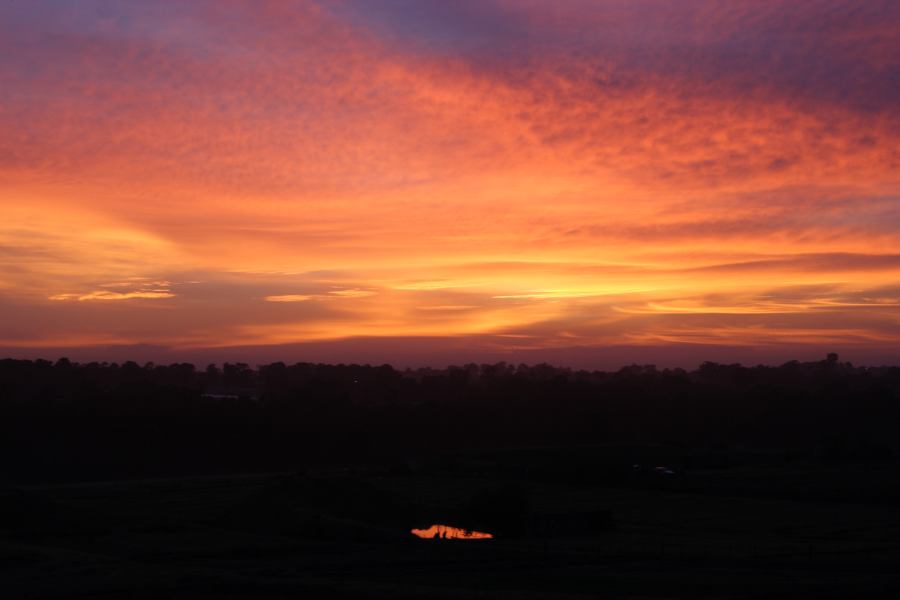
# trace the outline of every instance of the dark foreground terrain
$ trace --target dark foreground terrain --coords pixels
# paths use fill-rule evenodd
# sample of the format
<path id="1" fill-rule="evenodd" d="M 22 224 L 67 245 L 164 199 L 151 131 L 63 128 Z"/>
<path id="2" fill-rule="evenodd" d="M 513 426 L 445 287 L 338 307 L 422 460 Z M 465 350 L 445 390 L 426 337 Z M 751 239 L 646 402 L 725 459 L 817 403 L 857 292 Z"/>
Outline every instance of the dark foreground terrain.
<path id="1" fill-rule="evenodd" d="M 295 598 L 312 593 L 329 597 L 383 598 L 700 598 L 900 598 L 900 497 L 896 462 L 748 466 L 673 473 L 641 471 L 614 484 L 557 481 L 518 470 L 520 464 L 561 459 L 555 449 L 538 449 L 511 453 L 458 457 L 412 472 L 326 470 L 301 474 L 248 475 L 10 487 L 0 492 L 0 577 L 4 598 Z M 490 527 L 492 520 L 509 534 L 478 541 L 417 539 L 408 530 L 443 521 Z M 490 501 L 500 499 L 508 510 L 490 511 Z M 488 500 L 478 523 L 478 498 Z"/>
<path id="2" fill-rule="evenodd" d="M 295 598 L 307 596 L 373 598 L 900 598 L 900 367 L 855 367 L 830 354 L 824 361 L 759 368 L 705 363 L 692 372 L 633 365 L 612 373 L 505 364 L 398 371 L 389 366 L 274 364 L 254 368 L 239 363 L 208 367 L 0 360 L 0 599 L 107 598 Z M 410 531 L 441 525 L 492 534 L 483 540 L 419 539 Z"/>

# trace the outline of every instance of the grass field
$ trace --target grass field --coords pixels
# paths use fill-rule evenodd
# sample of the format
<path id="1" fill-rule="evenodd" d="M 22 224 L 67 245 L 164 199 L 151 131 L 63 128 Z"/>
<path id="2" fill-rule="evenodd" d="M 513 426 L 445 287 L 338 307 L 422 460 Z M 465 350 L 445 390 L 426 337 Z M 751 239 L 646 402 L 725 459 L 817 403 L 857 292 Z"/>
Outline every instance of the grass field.
<path id="1" fill-rule="evenodd" d="M 453 512 L 469 498 L 512 477 L 487 460 L 476 473 L 448 473 L 446 469 L 424 469 L 416 473 L 392 474 L 386 470 L 320 472 L 302 475 L 270 474 L 13 487 L 0 491 L 0 586 L 2 598 L 297 598 L 307 594 L 365 598 L 697 598 L 900 597 L 900 506 L 894 493 L 898 478 L 897 463 L 809 463 L 685 472 L 672 479 L 571 483 L 524 475 L 513 478 L 527 496 L 532 524 L 549 515 L 566 515 L 553 529 L 486 541 L 420 540 L 409 534 L 409 528 Z M 578 517 L 603 510 L 612 515 L 609 528 L 578 527 Z"/>

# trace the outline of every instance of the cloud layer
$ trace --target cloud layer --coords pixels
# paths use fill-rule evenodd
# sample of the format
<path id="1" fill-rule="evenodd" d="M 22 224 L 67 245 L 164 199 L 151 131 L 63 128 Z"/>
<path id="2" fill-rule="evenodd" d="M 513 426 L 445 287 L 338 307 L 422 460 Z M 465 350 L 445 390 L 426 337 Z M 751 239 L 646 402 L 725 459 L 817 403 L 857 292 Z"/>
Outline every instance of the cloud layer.
<path id="1" fill-rule="evenodd" d="M 714 348 L 710 357 L 838 348 L 876 359 L 900 342 L 900 156 L 899 6 L 892 1 L 634 2 L 241 2 L 147 3 L 92 0 L 74 5 L 49 0 L 0 6 L 0 347 L 47 348 L 148 344 L 180 352 L 311 343 L 343 344 L 348 359 L 377 362 L 410 338 L 451 345 L 464 339 L 474 359 L 554 350 L 559 363 L 598 347 L 632 348 L 648 362 L 671 360 L 680 349 Z"/>

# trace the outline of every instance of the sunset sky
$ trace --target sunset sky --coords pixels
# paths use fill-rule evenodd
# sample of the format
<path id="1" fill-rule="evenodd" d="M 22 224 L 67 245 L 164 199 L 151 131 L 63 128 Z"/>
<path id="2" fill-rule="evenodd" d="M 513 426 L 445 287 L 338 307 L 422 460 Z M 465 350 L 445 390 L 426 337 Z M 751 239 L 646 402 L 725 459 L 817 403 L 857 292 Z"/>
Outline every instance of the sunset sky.
<path id="1" fill-rule="evenodd" d="M 894 0 L 680 0 L 432 0 L 239 1 L 7 0 L 0 4 L 0 352 L 2 356 L 115 360 L 392 362 L 398 366 L 503 360 L 604 368 L 635 362 L 693 367 L 702 360 L 760 362 L 821 358 L 830 350 L 861 364 L 900 362 L 900 2 Z"/>

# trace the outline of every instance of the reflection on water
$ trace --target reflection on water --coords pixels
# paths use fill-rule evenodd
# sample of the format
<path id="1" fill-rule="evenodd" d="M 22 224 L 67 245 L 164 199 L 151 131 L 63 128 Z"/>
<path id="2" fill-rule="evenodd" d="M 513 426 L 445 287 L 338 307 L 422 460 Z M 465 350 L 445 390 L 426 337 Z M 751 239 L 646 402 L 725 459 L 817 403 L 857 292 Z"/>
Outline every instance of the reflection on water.
<path id="1" fill-rule="evenodd" d="M 459 528 L 443 525 L 433 525 L 427 529 L 412 529 L 411 533 L 419 538 L 430 539 L 464 539 L 468 540 L 475 539 L 489 539 L 493 538 L 493 534 L 475 531 L 471 531 Z"/>

